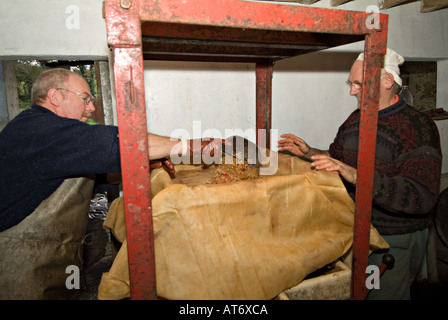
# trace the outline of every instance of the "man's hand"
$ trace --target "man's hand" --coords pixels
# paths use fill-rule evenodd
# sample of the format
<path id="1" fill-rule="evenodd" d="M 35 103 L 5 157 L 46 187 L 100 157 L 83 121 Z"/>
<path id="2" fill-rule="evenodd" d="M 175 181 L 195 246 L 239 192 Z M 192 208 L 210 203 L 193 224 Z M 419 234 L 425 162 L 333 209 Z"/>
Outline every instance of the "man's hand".
<path id="1" fill-rule="evenodd" d="M 292 134 L 284 134 L 279 137 L 284 138 L 284 139 L 278 141 L 279 151 L 288 151 L 300 157 L 307 158 L 305 159 L 311 160 L 313 155 L 324 155 L 329 156 L 328 151 L 315 148 L 311 147 L 302 139 Z"/>
<path id="2" fill-rule="evenodd" d="M 160 158 L 162 159 L 151 160 L 150 163 L 150 170 L 155 169 L 163 167 L 168 174 L 169 174 L 171 178 L 174 178 L 175 176 L 175 170 L 174 166 L 172 162 L 166 158 Z"/>
<path id="3" fill-rule="evenodd" d="M 279 152 L 280 151 L 288 151 L 298 156 L 308 158 L 308 155 L 311 149 L 307 143 L 302 139 L 292 134 L 284 134 L 279 137 L 284 138 L 284 139 L 278 141 Z"/>
<path id="4" fill-rule="evenodd" d="M 336 171 L 349 183 L 356 184 L 357 180 L 357 169 L 354 168 L 340 161 L 325 155 L 315 155 L 310 158 L 314 161 L 310 165 L 317 170 Z"/>

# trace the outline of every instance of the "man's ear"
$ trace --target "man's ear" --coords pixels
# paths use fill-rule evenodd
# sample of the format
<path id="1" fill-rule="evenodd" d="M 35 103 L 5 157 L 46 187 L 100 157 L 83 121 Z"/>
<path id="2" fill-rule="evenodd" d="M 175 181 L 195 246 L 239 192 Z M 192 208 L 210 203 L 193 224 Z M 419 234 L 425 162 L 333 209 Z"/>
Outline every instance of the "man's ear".
<path id="1" fill-rule="evenodd" d="M 385 78 L 385 84 L 387 89 L 391 89 L 394 85 L 394 77 L 392 73 L 386 73 Z"/>
<path id="2" fill-rule="evenodd" d="M 50 104 L 57 107 L 58 106 L 59 106 L 62 100 L 62 97 L 60 92 L 56 88 L 52 88 L 48 90 L 47 94 L 47 98 Z"/>

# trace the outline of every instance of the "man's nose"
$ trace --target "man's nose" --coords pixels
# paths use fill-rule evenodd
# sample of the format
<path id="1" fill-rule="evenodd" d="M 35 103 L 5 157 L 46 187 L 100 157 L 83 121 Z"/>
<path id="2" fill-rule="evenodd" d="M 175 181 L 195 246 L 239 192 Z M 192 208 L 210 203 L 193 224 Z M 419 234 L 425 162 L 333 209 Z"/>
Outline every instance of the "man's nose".
<path id="1" fill-rule="evenodd" d="M 356 86 L 350 86 L 350 95 L 354 96 L 355 95 L 359 93 L 360 89 L 355 87 Z"/>
<path id="2" fill-rule="evenodd" d="M 89 102 L 86 106 L 86 110 L 90 112 L 94 112 L 95 111 L 95 107 L 93 101 L 93 100 Z"/>

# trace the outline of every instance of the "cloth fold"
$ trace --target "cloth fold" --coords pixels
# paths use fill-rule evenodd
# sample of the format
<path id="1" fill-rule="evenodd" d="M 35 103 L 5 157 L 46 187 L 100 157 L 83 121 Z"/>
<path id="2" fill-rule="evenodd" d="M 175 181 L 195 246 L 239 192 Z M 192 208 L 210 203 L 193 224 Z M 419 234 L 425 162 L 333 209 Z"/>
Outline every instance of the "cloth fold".
<path id="1" fill-rule="evenodd" d="M 284 154 L 278 154 L 278 170 L 276 175 L 256 180 L 250 180 L 218 185 L 204 184 L 209 175 L 205 175 L 203 183 L 198 180 L 204 168 L 200 166 L 176 166 L 176 176 L 182 176 L 182 172 L 194 171 L 195 184 L 178 184 L 161 170 L 151 175 L 154 239 L 158 297 L 168 299 L 272 299 L 283 291 L 300 283 L 308 274 L 336 260 L 349 250 L 352 244 L 354 203 L 347 193 L 337 173 L 311 170 L 309 162 Z M 103 274 L 98 295 L 98 299 L 118 299 L 130 296 L 126 235 L 123 198 L 118 198 L 111 206 L 105 224 L 123 244 L 109 272 Z M 387 244 L 372 226 L 370 232 L 372 249 L 385 248 Z"/>

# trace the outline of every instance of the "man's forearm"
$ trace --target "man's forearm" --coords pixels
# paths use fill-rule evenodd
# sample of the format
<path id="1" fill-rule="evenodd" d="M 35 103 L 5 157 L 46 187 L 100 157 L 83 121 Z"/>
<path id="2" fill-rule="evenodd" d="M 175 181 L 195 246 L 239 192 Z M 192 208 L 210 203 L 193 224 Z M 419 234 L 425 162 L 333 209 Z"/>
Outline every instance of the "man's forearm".
<path id="1" fill-rule="evenodd" d="M 148 147 L 150 161 L 151 160 L 167 157 L 174 153 L 180 155 L 182 151 L 183 146 L 181 141 L 176 139 L 172 139 L 169 137 L 161 136 L 149 133 L 148 136 Z"/>

